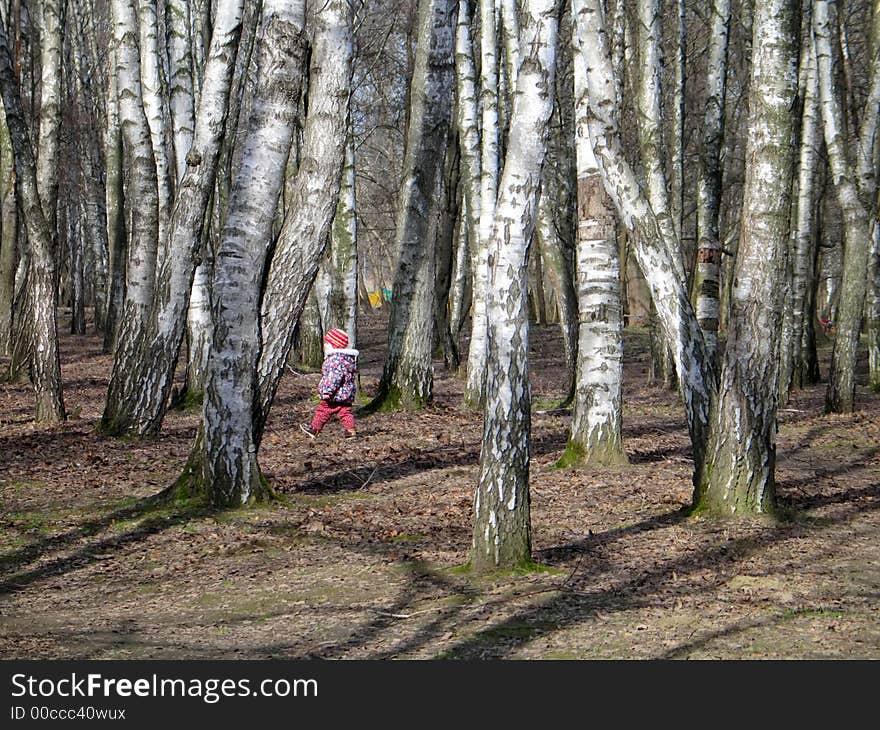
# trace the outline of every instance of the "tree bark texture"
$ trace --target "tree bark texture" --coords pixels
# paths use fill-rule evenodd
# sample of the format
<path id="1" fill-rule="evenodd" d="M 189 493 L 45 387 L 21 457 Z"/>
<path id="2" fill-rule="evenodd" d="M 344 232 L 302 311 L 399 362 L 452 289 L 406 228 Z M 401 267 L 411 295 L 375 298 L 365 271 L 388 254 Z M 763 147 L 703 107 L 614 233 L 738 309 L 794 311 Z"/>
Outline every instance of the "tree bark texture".
<path id="1" fill-rule="evenodd" d="M 499 185 L 494 230 L 489 249 L 488 310 L 488 352 L 484 420 L 479 479 L 475 496 L 471 567 L 478 571 L 517 567 L 531 561 L 529 474 L 530 412 L 531 404 L 528 361 L 528 336 L 527 267 L 529 242 L 534 231 L 541 170 L 546 153 L 550 117 L 552 113 L 556 57 L 557 15 L 554 0 L 525 0 L 521 14 L 522 52 L 504 167 Z"/>
<path id="2" fill-rule="evenodd" d="M 719 516 L 738 516 L 773 512 L 775 505 L 776 418 L 778 383 L 778 353 L 781 323 L 786 247 L 788 236 L 794 154 L 791 142 L 794 126 L 793 111 L 797 88 L 798 22 L 791 0 L 768 0 L 755 6 L 752 71 L 750 81 L 748 136 L 742 230 L 733 281 L 730 322 L 717 400 L 713 404 L 707 453 L 694 494 L 694 509 Z"/>

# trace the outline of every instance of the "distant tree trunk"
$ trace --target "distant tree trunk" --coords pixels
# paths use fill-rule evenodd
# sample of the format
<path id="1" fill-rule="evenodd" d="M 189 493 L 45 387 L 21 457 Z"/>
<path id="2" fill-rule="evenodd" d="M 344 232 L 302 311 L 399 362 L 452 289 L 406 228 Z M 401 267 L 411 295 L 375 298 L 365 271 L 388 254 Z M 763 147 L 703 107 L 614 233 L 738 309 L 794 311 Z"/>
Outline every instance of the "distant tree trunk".
<path id="1" fill-rule="evenodd" d="M 123 194 L 123 156 L 122 133 L 119 115 L 119 103 L 115 54 L 111 52 L 108 59 L 107 122 L 104 139 L 106 179 L 105 186 L 105 198 L 108 252 L 108 276 L 106 298 L 106 315 L 103 346 L 103 352 L 109 353 L 115 350 L 125 297 L 125 264 L 127 244 Z"/>
<path id="2" fill-rule="evenodd" d="M 468 355 L 467 376 L 464 399 L 466 405 L 475 409 L 482 406 L 485 385 L 487 348 L 486 290 L 488 279 L 488 243 L 493 234 L 498 181 L 499 129 L 498 65 L 496 51 L 495 3 L 491 0 L 480 0 L 481 55 L 480 78 L 481 125 L 480 138 L 480 201 L 478 235 L 470 239 L 472 257 L 473 291 L 472 329 Z"/>
<path id="3" fill-rule="evenodd" d="M 791 143 L 794 121 L 792 112 L 797 91 L 798 24 L 794 5 L 788 0 L 767 0 L 756 5 L 753 32 L 753 57 L 750 84 L 748 135 L 742 229 L 732 291 L 731 316 L 717 402 L 713 404 L 707 450 L 694 495 L 694 509 L 721 516 L 739 516 L 772 512 L 775 507 L 775 480 L 778 355 L 794 154 Z"/>
<path id="4" fill-rule="evenodd" d="M 11 356 L 13 333 L 13 307 L 15 287 L 15 276 L 18 260 L 17 251 L 18 223 L 15 196 L 15 175 L 12 145 L 4 111 L 0 104 L 0 356 Z"/>
<path id="5" fill-rule="evenodd" d="M 867 343 L 869 366 L 869 385 L 874 392 L 880 392 L 880 226 L 875 219 L 872 225 L 872 243 L 869 273 L 869 286 L 867 316 Z"/>
<path id="6" fill-rule="evenodd" d="M 30 274 L 28 281 L 30 300 L 30 338 L 34 355 L 30 360 L 31 379 L 35 392 L 35 417 L 37 421 L 56 421 L 65 419 L 57 335 L 56 302 L 57 295 L 52 233 L 41 204 L 37 174 L 37 166 L 21 102 L 20 94 L 4 25 L 0 22 L 0 89 L 12 146 L 17 186 L 23 220 L 26 226 L 31 257 Z M 48 82 L 50 86 L 58 80 Z"/>
<path id="7" fill-rule="evenodd" d="M 435 280 L 432 297 L 434 341 L 435 347 L 444 360 L 444 366 L 448 369 L 458 370 L 460 364 L 456 340 L 453 335 L 450 323 L 450 300 L 453 270 L 455 262 L 455 242 L 461 217 L 462 193 L 460 182 L 461 178 L 461 165 L 458 140 L 454 134 L 450 134 L 446 156 L 443 183 L 443 194 L 438 200 L 435 264 Z"/>
<path id="8" fill-rule="evenodd" d="M 812 41 L 812 32 L 808 28 L 807 43 L 801 62 L 805 65 L 798 169 L 794 221 L 791 239 L 791 282 L 783 320 L 780 350 L 779 397 L 781 403 L 787 402 L 791 388 L 803 388 L 808 382 L 802 349 L 805 322 L 812 314 L 806 307 L 809 288 L 814 286 L 815 234 L 812 225 L 814 205 L 814 182 L 820 127 L 815 51 Z"/>
<path id="9" fill-rule="evenodd" d="M 233 186 L 228 216 L 216 257 L 212 296 L 213 340 L 206 384 L 203 427 L 204 437 L 201 474 L 194 473 L 189 489 L 204 493 L 210 503 L 220 506 L 243 505 L 264 499 L 271 493 L 260 473 L 257 457 L 259 440 L 254 431 L 254 408 L 257 401 L 256 367 L 260 351 L 259 309 L 260 289 L 276 204 L 282 187 L 300 94 L 306 49 L 304 1 L 268 0 L 264 1 L 263 32 L 258 61 L 259 75 L 240 168 Z"/>
<path id="10" fill-rule="evenodd" d="M 479 124 L 479 110 L 472 38 L 469 0 L 459 0 L 455 53 L 456 81 L 456 121 L 460 148 L 462 199 L 463 213 L 459 229 L 459 240 L 457 249 L 452 319 L 453 333 L 456 343 L 469 308 L 473 308 L 472 318 L 476 317 L 476 297 L 475 290 L 477 274 L 474 268 L 478 263 L 473 250 L 479 247 L 479 226 L 481 207 L 481 138 Z M 466 306 L 465 297 L 469 292 L 470 300 Z M 464 281 L 465 274 L 470 278 L 469 282 Z M 482 316 L 485 324 L 484 309 Z"/>
<path id="11" fill-rule="evenodd" d="M 332 272 L 332 284 L 328 311 L 327 322 L 333 322 L 328 327 L 340 327 L 349 335 L 349 348 L 357 348 L 357 323 L 358 303 L 357 298 L 358 276 L 358 249 L 355 183 L 355 158 L 354 137 L 349 130 L 346 146 L 340 193 L 332 225 L 329 262 L 328 271 Z"/>
<path id="12" fill-rule="evenodd" d="M 324 355 L 322 339 L 324 331 L 322 325 L 321 308 L 319 300 L 328 291 L 318 285 L 322 282 L 317 278 L 302 310 L 296 329 L 296 355 L 299 364 L 313 371 L 321 369 Z"/>
<path id="13" fill-rule="evenodd" d="M 728 47 L 730 19 L 730 0 L 712 0 L 711 8 L 707 74 L 707 91 L 698 179 L 697 204 L 697 255 L 693 287 L 696 303 L 696 314 L 706 342 L 708 356 L 714 361 L 717 353 L 717 337 L 720 315 L 719 295 L 720 289 L 721 245 L 719 230 L 722 174 L 721 152 L 724 139 L 724 128 Z"/>
<path id="14" fill-rule="evenodd" d="M 554 0 L 525 0 L 520 17 L 523 55 L 518 74 L 505 163 L 500 183 L 493 236 L 489 247 L 488 326 L 488 358 L 480 474 L 474 502 L 474 527 L 470 561 L 473 569 L 479 571 L 516 567 L 531 561 L 529 474 L 530 414 L 531 404 L 528 361 L 527 259 L 528 247 L 535 225 L 535 213 L 552 107 L 556 58 L 557 17 Z"/>
<path id="15" fill-rule="evenodd" d="M 338 201 L 347 140 L 353 46 L 351 5 L 345 0 L 332 0 L 311 11 L 309 23 L 315 27 L 311 60 L 308 113 L 305 122 L 299 168 L 290 191 L 290 210 L 278 236 L 263 295 L 260 315 L 261 347 L 258 368 L 258 408 L 254 420 L 254 432 L 259 443 L 289 352 L 293 333 L 326 247 Z"/>
<path id="16" fill-rule="evenodd" d="M 71 335 L 86 335 L 84 264 L 85 266 L 84 233 L 79 224 L 78 210 L 68 210 L 66 223 L 71 286 Z"/>
<path id="17" fill-rule="evenodd" d="M 421 408 L 431 399 L 433 381 L 430 355 L 433 341 L 434 239 L 431 235 L 431 218 L 439 213 L 437 203 L 441 196 L 445 154 L 447 149 L 453 102 L 454 34 L 458 0 L 424 0 L 420 7 L 416 63 L 411 85 L 411 104 L 402 182 L 396 224 L 396 247 L 398 258 L 388 331 L 388 349 L 378 393 L 368 406 L 369 410 L 404 407 Z"/>
<path id="18" fill-rule="evenodd" d="M 865 203 L 873 203 L 873 163 L 866 164 L 864 150 L 858 149 L 855 165 L 847 156 L 847 141 L 843 125 L 843 115 L 835 91 L 832 68 L 831 26 L 828 0 L 814 0 L 814 29 L 818 71 L 818 82 L 825 140 L 832 177 L 843 214 L 845 247 L 839 306 L 835 323 L 836 331 L 826 396 L 826 412 L 852 413 L 855 397 L 855 367 L 866 288 L 866 276 L 869 260 L 870 223 Z M 864 120 L 876 124 L 877 108 L 866 107 Z M 880 70 L 875 65 L 870 71 L 875 78 Z M 867 140 L 857 138 L 857 149 Z"/>
<path id="19" fill-rule="evenodd" d="M 150 294 L 148 314 L 142 326 L 140 340 L 132 340 L 132 356 L 116 357 L 102 423 L 105 431 L 112 434 L 154 435 L 159 431 L 166 409 L 176 363 L 190 302 L 190 290 L 202 237 L 205 215 L 214 185 L 214 175 L 225 125 L 225 112 L 240 29 L 243 0 L 227 0 L 219 5 L 203 85 L 193 144 L 187 156 L 187 169 L 179 185 L 176 203 L 166 231 L 170 238 L 163 248 L 167 251 L 160 259 L 155 292 Z"/>
<path id="20" fill-rule="evenodd" d="M 587 463 L 603 465 L 627 463 L 622 441 L 622 393 L 623 323 L 620 293 L 620 265 L 613 208 L 602 182 L 602 177 L 594 155 L 588 127 L 589 107 L 586 72 L 582 54 L 575 53 L 575 86 L 577 138 L 578 202 L 577 270 L 579 339 L 576 383 L 569 439 L 559 465 L 564 466 Z"/>

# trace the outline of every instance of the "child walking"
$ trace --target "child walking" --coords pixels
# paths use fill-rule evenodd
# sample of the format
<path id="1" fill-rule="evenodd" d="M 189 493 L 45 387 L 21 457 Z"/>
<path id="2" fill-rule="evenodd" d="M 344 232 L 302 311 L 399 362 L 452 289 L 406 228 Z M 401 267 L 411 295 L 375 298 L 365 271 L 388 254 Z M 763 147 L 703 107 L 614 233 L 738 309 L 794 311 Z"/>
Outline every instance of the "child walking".
<path id="1" fill-rule="evenodd" d="M 318 391 L 321 401 L 315 412 L 311 424 L 300 424 L 300 429 L 311 438 L 315 437 L 334 416 L 339 419 L 345 431 L 344 439 L 352 439 L 356 436 L 352 407 L 356 391 L 355 374 L 357 370 L 357 359 L 359 352 L 355 349 L 346 349 L 349 343 L 348 335 L 344 331 L 337 329 L 331 329 L 324 335 L 324 350 L 325 356 L 322 367 L 322 376 L 318 386 Z"/>

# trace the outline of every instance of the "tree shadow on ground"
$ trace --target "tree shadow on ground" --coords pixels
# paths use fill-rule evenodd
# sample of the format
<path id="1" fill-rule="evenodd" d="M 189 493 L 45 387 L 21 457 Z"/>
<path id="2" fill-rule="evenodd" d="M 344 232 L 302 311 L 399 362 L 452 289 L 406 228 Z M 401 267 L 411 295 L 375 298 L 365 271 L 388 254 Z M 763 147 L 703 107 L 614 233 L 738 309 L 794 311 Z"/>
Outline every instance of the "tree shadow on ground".
<path id="1" fill-rule="evenodd" d="M 7 555 L 0 557 L 0 568 L 11 568 L 14 572 L 0 580 L 0 596 L 22 590 L 44 578 L 63 574 L 101 560 L 101 554 L 126 546 L 190 520 L 209 516 L 217 513 L 217 509 L 196 505 L 167 505 L 158 499 L 159 495 L 154 495 L 139 500 L 134 504 L 117 509 L 97 519 L 89 520 L 64 533 L 47 537 Z M 26 566 L 64 549 L 82 539 L 92 537 L 120 521 L 141 520 L 134 530 L 105 536 L 69 554 L 52 558 L 29 570 L 21 570 Z"/>

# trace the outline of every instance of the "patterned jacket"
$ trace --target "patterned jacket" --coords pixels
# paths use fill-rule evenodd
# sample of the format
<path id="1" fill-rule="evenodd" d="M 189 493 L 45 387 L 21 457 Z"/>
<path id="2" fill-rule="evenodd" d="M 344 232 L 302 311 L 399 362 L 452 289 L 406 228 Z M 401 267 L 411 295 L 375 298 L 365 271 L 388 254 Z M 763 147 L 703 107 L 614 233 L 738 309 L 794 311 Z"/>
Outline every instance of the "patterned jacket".
<path id="1" fill-rule="evenodd" d="M 357 370 L 357 364 L 358 350 L 350 349 L 343 349 L 339 350 L 333 350 L 325 357 L 322 367 L 322 376 L 318 386 L 318 392 L 322 400 L 330 401 L 340 404 L 351 404 L 354 400 L 356 389 L 355 374 Z"/>

